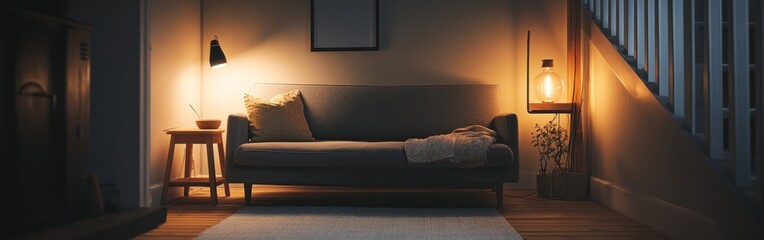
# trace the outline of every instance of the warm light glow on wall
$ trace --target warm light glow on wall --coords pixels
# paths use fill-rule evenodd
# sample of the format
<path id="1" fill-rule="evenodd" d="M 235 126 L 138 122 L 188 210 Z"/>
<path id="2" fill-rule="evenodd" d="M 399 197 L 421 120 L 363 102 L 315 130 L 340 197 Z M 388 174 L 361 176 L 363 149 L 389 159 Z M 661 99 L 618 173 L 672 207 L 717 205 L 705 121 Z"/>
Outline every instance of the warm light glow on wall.
<path id="1" fill-rule="evenodd" d="M 532 65 L 530 80 L 526 82 L 523 46 L 525 29 L 532 28 L 542 37 L 533 41 L 544 48 L 536 48 L 530 59 L 557 58 L 557 69 L 566 69 L 566 49 L 566 4 L 559 4 L 559 0 L 521 1 L 478 1 L 474 4 L 465 4 L 460 1 L 423 0 L 419 1 L 380 1 L 380 7 L 385 9 L 386 14 L 380 16 L 383 23 L 380 29 L 380 51 L 368 52 L 310 52 L 310 25 L 310 4 L 296 4 L 292 1 L 227 1 L 203 1 L 203 56 L 200 110 L 205 117 L 221 119 L 225 127 L 228 114 L 246 112 L 243 101 L 243 93 L 254 93 L 254 85 L 258 83 L 365 85 L 425 85 L 500 84 L 502 91 L 502 112 L 519 112 L 521 129 L 532 129 L 534 123 L 544 121 L 547 115 L 525 115 L 526 98 L 533 87 L 526 85 L 540 69 L 538 63 Z M 521 170 L 524 174 L 523 187 L 532 187 L 537 170 L 533 162 L 537 156 L 530 150 L 530 135 L 521 134 L 519 141 L 521 145 Z M 219 43 L 232 64 L 221 69 L 211 69 L 207 63 L 210 38 L 218 33 Z M 567 92 L 563 92 L 558 102 L 565 102 Z M 428 8 L 427 14 L 421 12 L 422 7 Z M 185 104 L 181 107 L 193 115 Z"/>

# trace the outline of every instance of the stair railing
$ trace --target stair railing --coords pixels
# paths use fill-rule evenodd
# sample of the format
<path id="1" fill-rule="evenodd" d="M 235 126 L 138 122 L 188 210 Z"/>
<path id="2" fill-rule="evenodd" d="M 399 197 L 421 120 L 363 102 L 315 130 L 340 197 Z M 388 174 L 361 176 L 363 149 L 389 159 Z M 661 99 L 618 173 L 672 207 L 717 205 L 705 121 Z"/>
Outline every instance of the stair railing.
<path id="1" fill-rule="evenodd" d="M 697 138 L 716 168 L 739 190 L 762 206 L 764 196 L 762 183 L 764 171 L 764 159 L 762 149 L 764 145 L 764 75 L 762 63 L 764 52 L 763 26 L 764 4 L 759 0 L 582 0 L 584 10 L 590 15 L 637 74 L 665 107 L 688 132 Z"/>

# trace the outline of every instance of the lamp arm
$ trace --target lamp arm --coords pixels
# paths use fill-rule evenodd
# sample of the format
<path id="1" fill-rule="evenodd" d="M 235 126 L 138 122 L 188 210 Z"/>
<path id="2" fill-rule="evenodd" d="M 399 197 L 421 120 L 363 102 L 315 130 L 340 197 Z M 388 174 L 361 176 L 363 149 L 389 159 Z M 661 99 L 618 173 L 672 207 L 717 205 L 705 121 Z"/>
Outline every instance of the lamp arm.
<path id="1" fill-rule="evenodd" d="M 530 111 L 529 92 L 530 85 L 529 80 L 529 66 L 530 46 L 530 30 L 528 30 L 527 33 L 527 39 L 526 46 L 527 44 L 526 51 L 526 109 L 528 113 L 532 112 Z"/>

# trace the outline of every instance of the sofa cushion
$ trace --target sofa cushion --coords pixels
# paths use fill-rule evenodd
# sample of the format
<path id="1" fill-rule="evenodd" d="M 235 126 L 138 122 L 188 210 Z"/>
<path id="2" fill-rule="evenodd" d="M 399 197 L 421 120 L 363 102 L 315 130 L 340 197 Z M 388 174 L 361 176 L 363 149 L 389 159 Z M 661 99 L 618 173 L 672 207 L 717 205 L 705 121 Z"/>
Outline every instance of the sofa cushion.
<path id="1" fill-rule="evenodd" d="M 458 168 L 457 164 L 451 163 L 409 164 L 406 159 L 403 141 L 370 142 L 354 141 L 317 141 L 315 142 L 266 142 L 246 143 L 239 146 L 235 153 L 234 163 L 238 165 L 257 167 L 300 167 L 323 168 L 429 168 L 435 167 L 446 168 Z M 489 149 L 487 167 L 503 167 L 512 166 L 512 152 L 508 146 L 503 144 L 492 144 Z"/>
<path id="2" fill-rule="evenodd" d="M 252 127 L 252 141 L 258 142 L 277 141 L 314 141 L 306 120 L 300 92 L 296 90 L 292 90 L 288 92 L 275 95 L 270 100 L 252 96 L 245 94 L 244 99 L 245 104 L 248 114 L 248 118 Z"/>

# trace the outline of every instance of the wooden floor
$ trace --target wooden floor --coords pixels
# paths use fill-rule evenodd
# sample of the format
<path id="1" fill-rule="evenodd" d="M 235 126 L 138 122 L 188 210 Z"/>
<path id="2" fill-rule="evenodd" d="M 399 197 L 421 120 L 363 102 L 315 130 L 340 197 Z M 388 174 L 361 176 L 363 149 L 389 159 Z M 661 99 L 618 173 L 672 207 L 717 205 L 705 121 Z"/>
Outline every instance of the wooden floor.
<path id="1" fill-rule="evenodd" d="M 504 208 L 499 210 L 510 224 L 526 239 L 669 239 L 668 237 L 594 201 L 571 201 L 540 199 L 535 197 L 533 190 L 505 189 Z M 420 189 L 416 190 L 318 187 L 276 186 L 254 185 L 253 190 L 253 204 L 258 205 L 362 206 L 379 207 L 430 207 L 434 208 L 449 207 L 495 207 L 495 195 L 488 190 Z M 225 197 L 222 188 L 218 188 L 219 204 L 214 207 L 209 205 L 209 191 L 202 188 L 192 192 L 191 196 L 177 199 L 168 203 L 168 213 L 167 222 L 155 229 L 137 237 L 136 239 L 192 239 L 203 231 L 231 215 L 243 206 L 243 188 L 241 184 L 231 184 L 232 197 Z"/>

